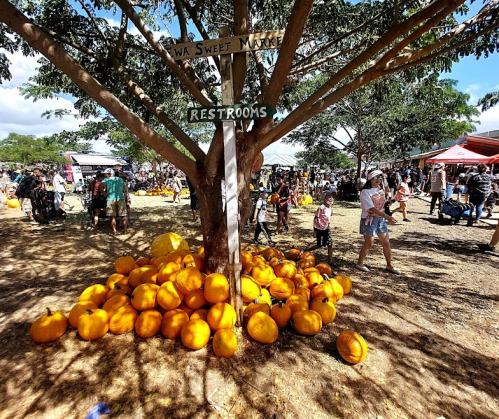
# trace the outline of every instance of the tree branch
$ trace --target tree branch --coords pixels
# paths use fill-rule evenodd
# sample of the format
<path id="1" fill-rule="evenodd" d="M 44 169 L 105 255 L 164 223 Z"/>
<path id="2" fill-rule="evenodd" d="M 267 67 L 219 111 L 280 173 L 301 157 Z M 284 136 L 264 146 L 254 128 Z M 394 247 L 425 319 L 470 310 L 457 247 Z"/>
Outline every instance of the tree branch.
<path id="1" fill-rule="evenodd" d="M 299 68 L 290 72 L 289 76 L 306 72 L 307 71 L 316 68 L 325 63 L 333 59 L 351 52 L 361 48 L 365 45 L 365 42 L 361 44 L 349 49 L 338 51 L 328 56 L 318 60 L 308 65 Z"/>
<path id="2" fill-rule="evenodd" d="M 263 102 L 275 108 L 289 73 L 294 55 L 298 45 L 311 9 L 313 4 L 313 0 L 295 0 L 292 12 L 286 28 L 286 30 L 275 67 Z"/>
<path id="3" fill-rule="evenodd" d="M 93 25 L 104 42 L 110 51 L 111 47 L 108 40 L 97 24 L 97 23 L 86 6 L 83 0 L 78 0 L 80 4 L 83 9 L 87 14 Z"/>
<path id="4" fill-rule="evenodd" d="M 319 49 L 308 56 L 297 62 L 293 64 L 292 68 L 299 66 L 313 58 L 315 56 L 328 49 L 332 46 L 338 43 L 353 34 L 361 30 L 372 23 L 379 19 L 379 18 L 391 10 L 385 10 L 379 13 L 375 16 L 362 24 L 351 30 L 323 46 Z M 406 0 L 399 4 L 400 8 L 412 0 Z"/>
<path id="5" fill-rule="evenodd" d="M 114 50 L 111 55 L 111 58 L 118 58 L 122 55 L 126 38 L 127 28 L 128 19 L 124 13 L 122 13 L 121 20 L 120 29 L 117 42 Z"/>
<path id="6" fill-rule="evenodd" d="M 209 40 L 210 38 L 203 25 L 197 13 L 199 4 L 198 3 L 193 7 L 189 4 L 187 0 L 181 0 L 184 7 L 204 40 Z M 219 72 L 220 70 L 220 61 L 218 56 L 213 56 L 212 58 Z"/>
<path id="7" fill-rule="evenodd" d="M 241 99 L 246 77 L 247 69 L 247 52 L 242 52 L 233 54 L 233 79 L 234 99 L 234 103 L 239 103 Z M 234 0 L 234 35 L 243 35 L 248 33 L 250 28 L 248 4 L 248 0 Z"/>
<path id="8" fill-rule="evenodd" d="M 182 5 L 180 1 L 181 0 L 174 0 L 174 1 L 176 12 L 177 17 L 179 21 L 180 30 L 181 34 L 181 39 L 182 43 L 187 43 L 189 42 L 188 35 L 187 24 L 184 13 Z"/>
<path id="9" fill-rule="evenodd" d="M 447 5 L 445 0 L 436 0 L 425 8 L 414 14 L 394 28 L 390 30 L 364 51 L 344 66 L 324 84 L 287 116 L 282 122 L 272 129 L 259 139 L 260 144 L 258 148 L 261 150 L 284 135 L 283 132 L 289 132 L 303 122 L 296 124 L 298 120 L 303 121 L 303 116 L 312 106 L 316 102 L 335 86 L 378 53 L 385 48 L 402 35 L 445 8 Z M 320 101 L 321 105 L 326 102 Z M 328 107 L 323 107 L 322 110 L 326 109 Z M 294 128 L 288 129 L 292 126 Z"/>
<path id="10" fill-rule="evenodd" d="M 170 55 L 156 39 L 151 31 L 135 11 L 130 3 L 126 0 L 115 0 L 116 3 L 134 24 L 162 60 L 172 71 L 198 102 L 203 106 L 213 106 L 212 102 L 207 96 L 206 92 L 202 92 L 202 82 L 196 77 L 192 80 L 183 68 L 180 67 Z"/>
<path id="11" fill-rule="evenodd" d="M 257 50 L 251 50 L 254 57 L 260 81 L 260 89 L 261 93 L 259 101 L 263 103 L 263 99 L 267 91 L 269 82 L 267 76 L 263 58 L 261 53 Z"/>
<path id="12" fill-rule="evenodd" d="M 53 38 L 36 25 L 6 0 L 0 0 L 0 20 L 6 24 L 32 47 L 41 53 L 56 67 L 69 77 L 77 85 L 121 123 L 158 153 L 166 157 L 188 175 L 195 176 L 195 165 L 193 161 L 179 151 L 122 103 L 71 57 L 55 42 Z"/>

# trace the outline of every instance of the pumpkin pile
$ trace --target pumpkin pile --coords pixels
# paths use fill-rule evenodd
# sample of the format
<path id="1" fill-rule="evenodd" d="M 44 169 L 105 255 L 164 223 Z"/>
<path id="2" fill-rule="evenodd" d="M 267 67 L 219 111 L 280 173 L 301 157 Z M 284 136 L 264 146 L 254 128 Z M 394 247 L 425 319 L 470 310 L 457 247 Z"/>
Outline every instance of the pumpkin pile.
<path id="1" fill-rule="evenodd" d="M 135 196 L 173 196 L 174 192 L 172 188 L 163 186 L 158 186 L 154 188 L 146 190 L 140 190 L 134 193 Z M 181 195 L 186 195 L 190 192 L 186 189 L 181 191 Z"/>
<path id="2" fill-rule="evenodd" d="M 299 195 L 297 196 L 297 200 L 298 204 L 302 206 L 311 205 L 314 203 L 313 197 L 311 195 L 307 194 L 303 195 Z"/>
<path id="3" fill-rule="evenodd" d="M 229 358 L 237 351 L 237 338 L 232 329 L 236 322 L 236 312 L 229 302 L 229 281 L 220 273 L 205 274 L 204 248 L 191 252 L 186 241 L 176 233 L 166 233 L 156 238 L 151 245 L 151 258 L 141 257 L 136 260 L 130 256 L 119 257 L 114 263 L 115 271 L 104 284 L 95 284 L 84 290 L 67 318 L 63 313 L 49 311 L 33 323 L 30 333 L 35 342 L 50 342 L 62 336 L 70 325 L 77 330 L 79 335 L 86 340 L 100 339 L 109 332 L 116 335 L 134 331 L 139 337 L 148 338 L 161 332 L 168 339 L 180 338 L 185 347 L 196 350 L 205 347 L 213 333 L 213 350 L 217 356 Z M 325 263 L 316 264 L 313 253 L 291 249 L 286 256 L 278 249 L 248 246 L 241 252 L 243 269 L 241 280 L 245 326 L 252 339 L 269 345 L 277 340 L 279 328 L 292 327 L 300 334 L 315 335 L 336 317 L 335 303 L 351 290 L 352 283 L 348 277 L 340 275 L 331 280 L 331 268 Z M 342 357 L 353 363 L 362 361 L 367 353 L 367 347 L 362 337 L 354 332 L 342 332 L 337 346 Z"/>

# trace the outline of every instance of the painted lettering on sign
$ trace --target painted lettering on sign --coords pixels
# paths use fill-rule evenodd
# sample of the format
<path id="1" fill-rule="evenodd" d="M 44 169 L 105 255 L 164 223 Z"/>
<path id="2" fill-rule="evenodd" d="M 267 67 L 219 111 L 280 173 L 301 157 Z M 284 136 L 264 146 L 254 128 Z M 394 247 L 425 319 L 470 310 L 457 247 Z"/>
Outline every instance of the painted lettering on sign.
<path id="1" fill-rule="evenodd" d="M 197 122 L 213 122 L 224 121 L 247 120 L 264 119 L 272 116 L 276 113 L 275 109 L 268 105 L 264 104 L 254 104 L 244 105 L 240 104 L 238 105 L 215 107 L 193 108 L 188 108 L 188 122 L 194 123 Z"/>
<path id="2" fill-rule="evenodd" d="M 281 47 L 285 31 L 269 31 L 258 33 L 217 39 L 197 42 L 171 45 L 165 47 L 169 54 L 176 60 L 203 57 L 208 56 L 229 54 L 241 52 L 249 52 L 254 50 L 275 49 Z"/>

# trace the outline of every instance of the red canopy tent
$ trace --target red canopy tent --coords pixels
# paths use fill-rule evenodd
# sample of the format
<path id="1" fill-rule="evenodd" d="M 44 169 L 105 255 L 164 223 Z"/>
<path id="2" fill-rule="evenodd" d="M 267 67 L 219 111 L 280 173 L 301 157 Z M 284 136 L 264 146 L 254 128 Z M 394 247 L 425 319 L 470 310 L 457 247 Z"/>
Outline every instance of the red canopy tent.
<path id="1" fill-rule="evenodd" d="M 458 164 L 460 163 L 464 164 L 487 163 L 491 162 L 491 157 L 482 155 L 471 151 L 466 149 L 459 145 L 455 145 L 442 153 L 431 158 L 425 162 L 429 164 L 442 163 Z"/>
<path id="2" fill-rule="evenodd" d="M 490 157 L 489 163 L 494 164 L 499 163 L 499 154 L 497 154 L 495 155 Z"/>

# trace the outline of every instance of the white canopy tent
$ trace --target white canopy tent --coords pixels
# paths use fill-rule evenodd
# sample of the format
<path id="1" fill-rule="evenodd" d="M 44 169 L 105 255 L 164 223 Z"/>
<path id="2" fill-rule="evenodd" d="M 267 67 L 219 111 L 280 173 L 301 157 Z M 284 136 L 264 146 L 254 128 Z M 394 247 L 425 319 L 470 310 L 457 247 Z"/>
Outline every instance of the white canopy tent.
<path id="1" fill-rule="evenodd" d="M 298 161 L 295 157 L 291 155 L 281 154 L 273 154 L 265 155 L 264 153 L 264 157 L 263 166 L 271 166 L 275 164 L 275 165 L 292 167 L 297 165 Z"/>
<path id="2" fill-rule="evenodd" d="M 104 167 L 109 166 L 124 165 L 128 165 L 128 163 L 122 159 L 118 157 L 114 156 L 108 156 L 89 154 L 72 154 L 71 157 L 73 160 L 81 166 L 99 166 Z"/>

